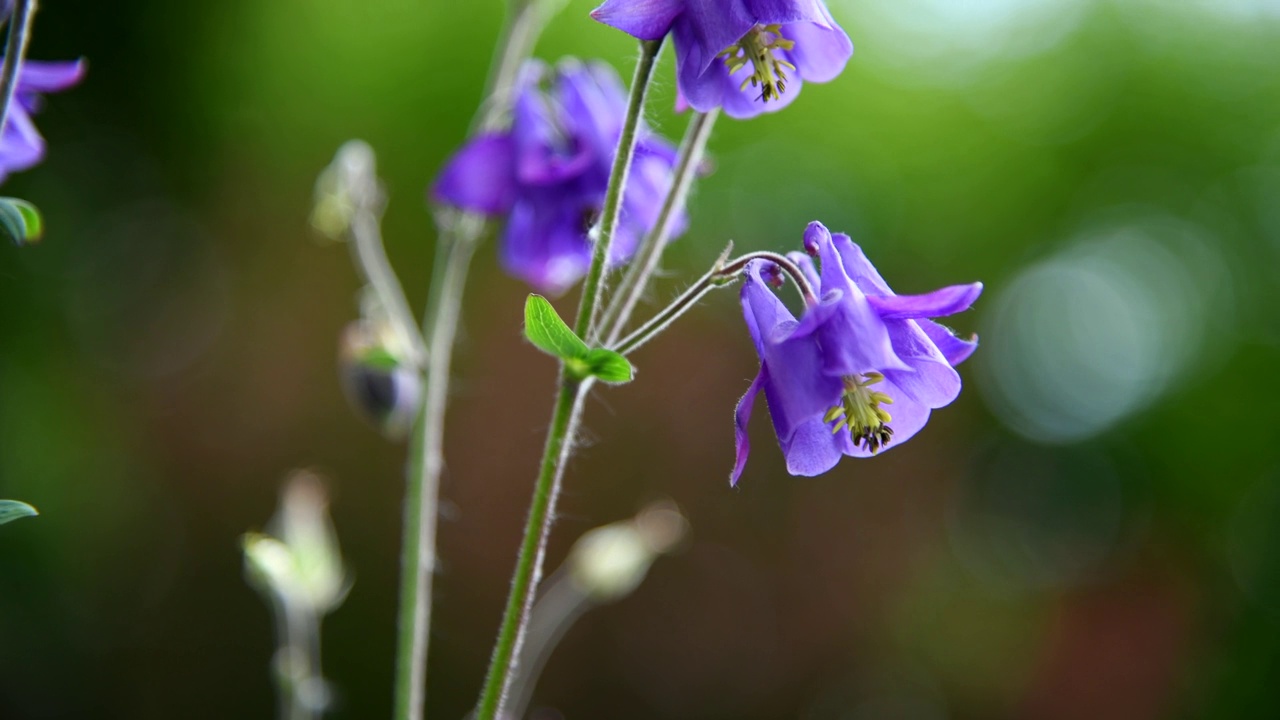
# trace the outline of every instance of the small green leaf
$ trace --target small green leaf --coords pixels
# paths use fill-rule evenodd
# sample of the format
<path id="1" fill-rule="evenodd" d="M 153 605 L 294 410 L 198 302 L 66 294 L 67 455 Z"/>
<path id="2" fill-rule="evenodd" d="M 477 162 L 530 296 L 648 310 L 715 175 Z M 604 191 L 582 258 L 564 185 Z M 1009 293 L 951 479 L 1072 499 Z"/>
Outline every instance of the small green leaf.
<path id="1" fill-rule="evenodd" d="M 588 369 L 586 375 L 594 376 L 604 382 L 614 384 L 621 384 L 630 382 L 634 379 L 635 371 L 631 363 L 622 355 L 611 350 L 600 348 L 590 350 L 584 359 Z"/>
<path id="2" fill-rule="evenodd" d="M 24 502 L 13 500 L 0 500 L 0 525 L 10 522 L 19 518 L 37 516 L 39 513 L 34 507 Z"/>
<path id="3" fill-rule="evenodd" d="M 37 242 L 41 239 L 43 231 L 42 219 L 37 208 L 29 202 L 17 198 L 5 197 L 0 197 L 0 230 L 19 246 Z"/>
<path id="4" fill-rule="evenodd" d="M 563 360 L 584 359 L 590 352 L 586 343 L 575 334 L 559 316 L 551 304 L 542 296 L 531 294 L 527 300 L 525 310 L 525 337 L 540 350 Z"/>

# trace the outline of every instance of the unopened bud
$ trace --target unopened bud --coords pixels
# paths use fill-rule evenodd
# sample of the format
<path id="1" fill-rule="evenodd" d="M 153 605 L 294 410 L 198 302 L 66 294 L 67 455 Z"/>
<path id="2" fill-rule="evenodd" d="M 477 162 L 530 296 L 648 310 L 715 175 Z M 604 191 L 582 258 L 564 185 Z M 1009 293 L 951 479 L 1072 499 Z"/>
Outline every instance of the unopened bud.
<path id="1" fill-rule="evenodd" d="M 419 406 L 422 389 L 422 378 L 416 366 L 405 362 L 388 324 L 363 320 L 350 323 L 344 331 L 340 346 L 340 371 L 344 393 L 358 413 L 386 436 L 395 439 L 403 437 L 412 425 Z"/>
<path id="2" fill-rule="evenodd" d="M 305 609 L 318 615 L 325 614 L 340 605 L 350 587 L 327 509 L 327 495 L 319 479 L 309 473 L 297 472 L 289 478 L 282 493 L 281 504 L 270 525 L 273 534 L 247 533 L 242 540 L 248 580 L 256 589 L 273 595 L 285 604 Z"/>
<path id="3" fill-rule="evenodd" d="M 377 204 L 381 193 L 376 174 L 376 156 L 371 147 L 361 140 L 351 140 L 340 147 L 331 163 L 319 175 L 315 185 L 311 224 L 322 236 L 335 241 L 342 241 L 349 230 L 354 214 L 362 205 Z"/>
<path id="4" fill-rule="evenodd" d="M 655 559 L 679 546 L 688 531 L 688 523 L 675 504 L 668 501 L 649 506 L 633 519 L 596 528 L 583 535 L 573 547 L 567 565 L 576 586 L 599 603 L 615 601 L 632 593 L 643 580 Z"/>

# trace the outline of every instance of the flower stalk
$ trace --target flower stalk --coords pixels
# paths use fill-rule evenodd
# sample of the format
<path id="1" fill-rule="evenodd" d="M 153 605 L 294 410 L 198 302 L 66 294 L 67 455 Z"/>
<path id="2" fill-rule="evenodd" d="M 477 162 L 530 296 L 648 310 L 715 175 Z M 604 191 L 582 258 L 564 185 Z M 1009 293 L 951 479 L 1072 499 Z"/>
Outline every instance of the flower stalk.
<path id="1" fill-rule="evenodd" d="M 737 280 L 749 262 L 753 260 L 765 260 L 773 263 L 794 281 L 806 305 L 814 305 L 817 301 L 814 290 L 801 269 L 785 256 L 767 251 L 749 253 L 733 260 L 726 260 L 732 248 L 731 243 L 713 268 L 650 320 L 626 337 L 608 347 L 625 356 L 656 337 L 713 290 L 730 285 Z"/>
<path id="2" fill-rule="evenodd" d="M 575 382 L 562 362 L 558 393 L 507 602 L 476 713 L 477 720 L 495 720 L 500 714 L 510 690 L 515 660 L 519 655 L 542 573 L 549 533 L 567 462 L 571 454 L 592 379 Z M 652 74 L 663 43 L 659 40 L 641 42 L 641 53 L 632 82 L 627 109 L 597 234 L 591 265 L 586 278 L 574 330 L 580 338 L 589 336 L 597 313 L 609 248 L 616 226 Z"/>
<path id="3" fill-rule="evenodd" d="M 4 128 L 9 116 L 9 109 L 13 100 L 22 63 L 25 57 L 30 37 L 32 24 L 38 0 L 16 0 L 9 21 L 9 28 L 3 61 L 0 67 L 0 129 Z"/>
<path id="4" fill-rule="evenodd" d="M 618 287 L 600 322 L 605 345 L 611 345 L 617 341 L 647 287 L 670 237 L 677 214 L 686 205 L 689 194 L 705 155 L 706 146 L 719 113 L 718 109 L 705 113 L 697 113 L 690 121 L 680 147 L 673 180 L 655 225 L 646 236 Z"/>
<path id="5" fill-rule="evenodd" d="M 423 333 L 431 350 L 426 369 L 426 386 L 415 426 L 406 481 L 401 560 L 394 716 L 395 720 L 422 720 L 426 694 L 426 676 L 436 550 L 437 514 L 440 478 L 444 466 L 443 436 L 453 353 L 470 263 L 478 244 L 492 231 L 492 223 L 482 215 L 443 211 L 436 216 L 441 227 Z M 513 0 L 509 8 L 508 20 L 473 132 L 486 131 L 507 122 L 518 68 L 530 56 L 545 25 L 562 4 L 559 0 Z"/>
<path id="6" fill-rule="evenodd" d="M 591 264 L 584 285 L 574 329 L 578 336 L 585 339 L 592 335 L 599 310 L 601 289 L 628 177 L 633 159 L 639 125 L 642 117 L 649 84 L 663 41 L 663 39 L 640 42 L 641 52 L 633 79 L 625 118 L 605 197 L 600 223 L 597 228 Z"/>

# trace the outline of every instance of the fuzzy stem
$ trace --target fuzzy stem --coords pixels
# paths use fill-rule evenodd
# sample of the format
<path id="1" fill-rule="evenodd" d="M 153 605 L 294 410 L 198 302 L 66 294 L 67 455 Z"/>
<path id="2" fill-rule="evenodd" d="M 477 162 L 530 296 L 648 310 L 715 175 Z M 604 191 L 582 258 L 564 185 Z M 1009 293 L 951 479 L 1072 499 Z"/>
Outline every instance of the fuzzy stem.
<path id="1" fill-rule="evenodd" d="M 600 294 L 630 169 L 632 164 L 639 126 L 643 114 L 649 83 L 664 40 L 641 41 L 641 54 L 635 70 L 625 119 L 612 167 L 593 250 L 592 260 L 584 285 L 574 329 L 579 338 L 587 339 L 594 326 L 600 303 Z"/>
<path id="2" fill-rule="evenodd" d="M 572 445 L 580 424 L 586 396 L 592 381 L 588 379 L 580 383 L 571 379 L 562 367 L 555 407 L 533 496 L 502 623 L 494 649 L 488 673 L 476 715 L 476 720 L 493 720 L 498 717 L 509 693 L 515 662 L 523 642 L 531 609 L 541 577 L 551 523 L 562 484 L 566 464 L 572 452 Z"/>
<path id="3" fill-rule="evenodd" d="M 750 261 L 759 259 L 774 262 L 793 279 L 806 305 L 814 305 L 817 300 L 813 289 L 801 270 L 785 256 L 767 251 L 748 253 L 733 260 L 726 260 L 724 256 L 709 271 L 666 307 L 642 326 L 610 348 L 623 355 L 627 355 L 654 338 L 662 332 L 712 290 L 727 286 L 736 280 Z"/>
<path id="4" fill-rule="evenodd" d="M 550 529 L 567 462 L 571 454 L 592 380 L 574 381 L 561 363 L 558 394 L 528 515 L 507 602 L 476 713 L 476 720 L 495 720 L 501 712 L 510 690 L 515 661 L 518 657 L 541 576 Z M 605 199 L 599 233 L 580 303 L 575 329 L 579 337 L 587 337 L 596 314 L 611 240 L 616 224 L 652 72 L 663 41 L 641 42 L 641 51 L 630 92 L 630 97 Z"/>
<path id="5" fill-rule="evenodd" d="M 424 712 L 427 662 L 436 553 L 436 529 L 440 477 L 444 468 L 443 439 L 452 359 L 470 262 L 479 243 L 492 229 L 490 220 L 470 213 L 448 213 L 447 225 L 438 240 L 430 297 L 423 327 L 430 351 L 423 402 L 418 415 L 409 459 L 404 504 L 394 715 L 395 720 L 422 720 Z M 485 132 L 505 124 L 520 67 L 529 56 L 552 13 L 545 0 L 513 0 L 485 98 L 476 128 Z"/>
<path id="6" fill-rule="evenodd" d="M 4 128 L 9 116 L 9 109 L 13 100 L 22 63 L 25 57 L 33 19 L 37 4 L 37 0 L 16 0 L 12 13 L 9 19 L 10 24 L 3 62 L 0 66 L 0 129 Z"/>
<path id="7" fill-rule="evenodd" d="M 695 114 L 690 121 L 680 148 L 671 185 L 655 225 L 647 235 L 602 317 L 600 325 L 605 346 L 615 344 L 647 287 L 670 237 L 676 216 L 685 207 L 693 182 L 697 175 L 705 153 L 706 146 L 718 115 L 718 110 L 714 109 L 709 112 Z"/>
<path id="8" fill-rule="evenodd" d="M 368 286 L 372 288 L 380 304 L 394 325 L 396 334 L 413 353 L 412 362 L 415 369 L 420 369 L 427 360 L 427 346 L 419 330 L 400 283 L 387 257 L 382 238 L 378 214 L 373 208 L 361 206 L 352 218 L 350 228 L 351 244 L 356 265 Z"/>

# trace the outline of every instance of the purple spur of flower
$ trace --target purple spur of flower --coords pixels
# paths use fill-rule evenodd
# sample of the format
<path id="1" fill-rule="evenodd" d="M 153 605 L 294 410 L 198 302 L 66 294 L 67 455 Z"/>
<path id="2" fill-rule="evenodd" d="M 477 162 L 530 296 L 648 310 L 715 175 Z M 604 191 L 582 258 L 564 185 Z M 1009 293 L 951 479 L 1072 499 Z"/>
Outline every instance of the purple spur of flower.
<path id="1" fill-rule="evenodd" d="M 553 69 L 538 61 L 527 62 L 516 88 L 510 130 L 482 135 L 469 142 L 449 160 L 430 190 L 431 201 L 485 214 L 508 216 L 500 253 L 503 268 L 542 292 L 559 295 L 585 275 L 591 260 L 590 230 L 601 210 L 626 111 L 626 93 L 615 71 L 606 64 L 565 59 Z M 611 266 L 629 261 L 644 234 L 655 224 L 673 177 L 675 147 L 642 126 L 610 254 Z M 672 238 L 683 232 L 688 222 L 682 212 L 676 219 Z"/>
<path id="2" fill-rule="evenodd" d="M 45 141 L 36 128 L 31 116 L 40 110 L 42 103 L 41 94 L 63 91 L 77 84 L 84 76 L 85 64 L 83 58 L 74 61 L 56 62 L 25 61 L 21 66 L 16 84 L 14 95 L 3 129 L 0 133 L 0 183 L 11 173 L 31 168 L 43 159 L 46 147 Z"/>
<path id="3" fill-rule="evenodd" d="M 838 76 L 853 53 L 853 45 L 821 0 L 606 0 L 591 13 L 594 19 L 643 40 L 654 40 L 673 33 L 677 57 L 678 104 L 682 109 L 686 104 L 703 113 L 721 107 L 729 116 L 742 119 L 784 108 L 798 93 L 803 82 L 827 82 Z"/>
<path id="4" fill-rule="evenodd" d="M 930 319 L 966 311 L 981 294 L 982 283 L 950 286 L 922 295 L 896 295 L 849 236 L 831 233 L 818 221 L 807 227 L 804 246 L 816 248 L 821 270 L 803 253 L 788 256 L 808 275 L 820 298 L 796 319 L 768 287 L 768 261 L 757 260 L 748 265 L 741 298 L 746 323 L 761 360 L 760 371 L 735 410 L 736 460 L 730 484 L 738 483 L 749 453 L 747 427 L 756 395 L 763 390 L 777 436 L 791 475 L 815 476 L 834 468 L 842 455 L 866 457 L 903 442 L 921 430 L 934 409 L 948 405 L 960 394 L 961 379 L 953 367 L 968 358 L 977 347 L 976 336 L 966 341 Z"/>

